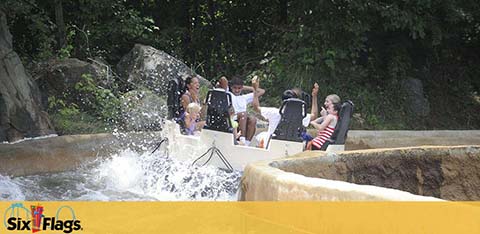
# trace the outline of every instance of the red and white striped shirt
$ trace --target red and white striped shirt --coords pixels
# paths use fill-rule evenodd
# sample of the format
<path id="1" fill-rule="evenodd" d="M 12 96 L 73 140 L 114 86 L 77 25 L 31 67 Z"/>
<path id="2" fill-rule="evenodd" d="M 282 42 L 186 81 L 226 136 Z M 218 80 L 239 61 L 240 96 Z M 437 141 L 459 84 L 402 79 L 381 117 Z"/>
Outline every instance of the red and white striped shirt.
<path id="1" fill-rule="evenodd" d="M 312 145 L 319 149 L 320 149 L 327 140 L 328 139 L 331 137 L 335 129 L 335 127 L 337 123 L 338 118 L 335 114 L 335 119 L 329 123 L 329 127 L 328 125 L 324 130 L 318 131 L 317 137 L 312 140 Z"/>

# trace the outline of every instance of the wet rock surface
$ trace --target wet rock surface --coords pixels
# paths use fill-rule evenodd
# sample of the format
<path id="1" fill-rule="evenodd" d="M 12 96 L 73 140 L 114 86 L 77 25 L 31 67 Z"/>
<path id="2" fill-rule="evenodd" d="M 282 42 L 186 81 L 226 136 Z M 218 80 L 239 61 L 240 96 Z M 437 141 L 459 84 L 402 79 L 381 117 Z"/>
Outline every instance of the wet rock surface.
<path id="1" fill-rule="evenodd" d="M 81 96 L 79 96 L 79 92 L 76 91 L 75 86 L 78 82 L 81 82 L 84 76 L 90 76 L 95 84 L 105 87 L 109 87 L 113 84 L 114 78 L 107 65 L 102 66 L 98 63 L 93 62 L 93 63 L 86 62 L 75 58 L 67 58 L 60 60 L 50 60 L 34 71 L 37 83 L 40 89 L 42 96 L 42 102 L 44 106 L 48 105 L 47 100 L 49 96 L 59 97 L 63 99 L 67 98 L 70 101 L 81 103 Z"/>
<path id="2" fill-rule="evenodd" d="M 124 120 L 124 130 L 136 131 L 143 130 L 161 130 L 161 122 L 158 120 L 165 118 L 167 114 L 167 102 L 164 96 L 159 96 L 148 90 L 133 90 L 124 94 L 121 98 L 122 103 L 121 108 L 122 119 Z"/>
<path id="3" fill-rule="evenodd" d="M 53 127 L 46 113 L 42 109 L 40 103 L 40 96 L 38 88 L 30 76 L 26 71 L 19 57 L 12 47 L 12 38 L 7 25 L 5 13 L 0 10 L 0 142 L 7 141 L 13 141 L 27 137 L 32 137 L 54 133 Z"/>
<path id="4" fill-rule="evenodd" d="M 194 73 L 189 67 L 179 60 L 172 56 L 162 51 L 156 49 L 150 46 L 136 44 L 132 50 L 121 59 L 117 66 L 118 75 L 133 85 L 130 89 L 146 88 L 153 91 L 156 95 L 167 95 L 168 81 L 175 78 L 180 77 L 184 79 L 188 76 Z M 211 86 L 210 82 L 203 78 L 197 75 L 202 86 Z"/>

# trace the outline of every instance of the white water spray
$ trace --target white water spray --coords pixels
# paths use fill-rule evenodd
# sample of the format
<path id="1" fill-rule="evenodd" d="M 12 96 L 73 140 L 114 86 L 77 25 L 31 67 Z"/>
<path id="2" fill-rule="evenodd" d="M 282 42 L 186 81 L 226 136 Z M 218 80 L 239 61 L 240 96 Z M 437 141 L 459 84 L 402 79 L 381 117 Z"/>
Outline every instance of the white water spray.
<path id="1" fill-rule="evenodd" d="M 124 200 L 147 200 L 180 201 L 209 200 L 218 201 L 237 200 L 237 193 L 241 172 L 227 172 L 214 167 L 195 167 L 183 162 L 177 161 L 169 157 L 160 150 L 153 154 L 148 153 L 138 153 L 130 149 L 126 149 L 106 159 L 99 159 L 90 165 L 86 165 L 74 171 L 58 173 L 19 177 L 11 179 L 7 177 L 0 177 L 0 192 L 3 200 L 97 200 L 101 201 Z"/>

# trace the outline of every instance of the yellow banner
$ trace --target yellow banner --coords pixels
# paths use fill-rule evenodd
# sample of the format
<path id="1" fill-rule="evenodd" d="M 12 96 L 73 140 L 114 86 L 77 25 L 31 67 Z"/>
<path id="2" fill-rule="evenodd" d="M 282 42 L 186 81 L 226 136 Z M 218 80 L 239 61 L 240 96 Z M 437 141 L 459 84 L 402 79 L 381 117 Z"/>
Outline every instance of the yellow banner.
<path id="1" fill-rule="evenodd" d="M 0 202 L 0 212 L 3 217 L 0 226 L 0 233 L 69 233 L 209 233 L 321 233 L 436 233 L 480 233 L 480 202 L 463 203 L 455 202 L 34 202 L 26 201 L 24 202 Z"/>

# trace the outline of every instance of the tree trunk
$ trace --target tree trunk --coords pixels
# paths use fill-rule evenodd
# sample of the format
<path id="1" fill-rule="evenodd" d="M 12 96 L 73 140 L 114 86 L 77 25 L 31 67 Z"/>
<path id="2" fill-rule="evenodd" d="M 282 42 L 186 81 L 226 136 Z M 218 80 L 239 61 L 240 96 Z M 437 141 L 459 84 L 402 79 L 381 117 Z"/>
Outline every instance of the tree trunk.
<path id="1" fill-rule="evenodd" d="M 63 12 L 62 0 L 56 0 L 54 1 L 55 9 L 55 18 L 58 31 L 57 30 L 57 35 L 58 49 L 63 49 L 66 44 L 66 29 L 64 21 Z"/>
<path id="2" fill-rule="evenodd" d="M 194 41 L 193 35 L 196 27 L 197 27 L 199 15 L 199 0 L 193 0 L 193 4 L 192 13 L 190 18 L 189 37 L 190 41 Z M 188 45 L 187 55 L 190 57 L 192 64 L 196 65 L 196 51 L 192 48 L 194 48 L 194 45 L 190 44 L 191 45 Z M 193 16 L 193 20 L 192 18 Z"/>
<path id="3" fill-rule="evenodd" d="M 210 59 L 209 75 L 211 75 L 215 73 L 215 66 L 217 63 L 217 51 L 220 40 L 220 32 L 217 31 L 217 23 L 215 14 L 216 10 L 216 6 L 213 0 L 209 0 L 208 3 L 208 10 L 210 17 L 212 28 L 211 32 L 213 32 L 212 36 L 214 40 L 210 42 L 211 47 L 210 53 L 211 57 L 210 55 L 211 61 Z"/>

